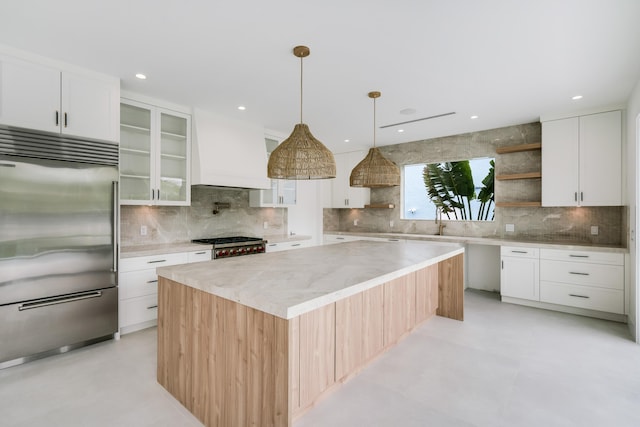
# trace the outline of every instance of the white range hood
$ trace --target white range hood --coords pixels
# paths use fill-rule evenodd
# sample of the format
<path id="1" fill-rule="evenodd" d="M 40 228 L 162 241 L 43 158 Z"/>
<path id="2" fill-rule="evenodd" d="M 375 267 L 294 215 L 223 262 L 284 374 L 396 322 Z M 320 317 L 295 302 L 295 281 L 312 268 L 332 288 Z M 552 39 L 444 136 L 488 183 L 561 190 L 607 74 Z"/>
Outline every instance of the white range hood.
<path id="1" fill-rule="evenodd" d="M 264 128 L 255 124 L 218 115 L 214 113 L 194 108 L 194 129 L 192 145 L 192 185 L 204 185 L 258 189 L 266 189 L 271 187 L 271 181 L 267 177 L 267 158 Z"/>

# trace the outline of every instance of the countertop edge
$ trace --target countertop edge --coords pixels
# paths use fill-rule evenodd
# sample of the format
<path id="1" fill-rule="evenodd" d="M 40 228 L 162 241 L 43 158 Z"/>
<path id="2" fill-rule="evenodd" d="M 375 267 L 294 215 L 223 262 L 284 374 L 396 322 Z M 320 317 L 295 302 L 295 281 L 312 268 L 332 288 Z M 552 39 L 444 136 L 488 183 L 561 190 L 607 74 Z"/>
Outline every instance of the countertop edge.
<path id="1" fill-rule="evenodd" d="M 612 246 L 588 244 L 552 242 L 545 242 L 530 240 L 515 240 L 499 238 L 487 237 L 449 236 L 427 235 L 395 233 L 387 233 L 365 232 L 359 233 L 353 232 L 325 231 L 323 235 L 353 236 L 357 237 L 382 238 L 388 238 L 408 240 L 427 241 L 446 243 L 472 244 L 496 246 L 512 246 L 542 248 L 591 251 L 597 251 L 628 254 L 630 249 L 616 246 Z"/>

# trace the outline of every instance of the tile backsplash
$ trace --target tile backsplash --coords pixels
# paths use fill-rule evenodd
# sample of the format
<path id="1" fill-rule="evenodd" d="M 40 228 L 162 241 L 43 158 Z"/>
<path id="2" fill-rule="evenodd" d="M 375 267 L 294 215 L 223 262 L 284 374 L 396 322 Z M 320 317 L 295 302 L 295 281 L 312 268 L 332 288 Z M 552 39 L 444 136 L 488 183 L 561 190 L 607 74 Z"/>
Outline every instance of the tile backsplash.
<path id="1" fill-rule="evenodd" d="M 122 246 L 183 242 L 199 238 L 239 235 L 258 236 L 287 234 L 287 208 L 249 208 L 249 190 L 241 189 L 200 186 L 192 186 L 192 206 L 120 206 L 120 238 Z M 217 214 L 213 214 L 215 202 L 229 204 L 229 208 L 221 208 Z M 142 226 L 146 227 L 146 235 L 141 234 Z M 266 222 L 267 228 L 263 228 Z"/>
<path id="2" fill-rule="evenodd" d="M 569 243 L 585 243 L 602 245 L 625 246 L 627 230 L 627 207 L 496 207 L 494 221 L 445 221 L 444 235 L 484 237 Z M 496 129 L 380 147 L 381 152 L 400 167 L 411 164 L 461 160 L 482 157 L 496 157 L 495 175 L 514 173 L 539 171 L 541 167 L 540 151 L 534 151 L 510 154 L 496 154 L 496 147 L 541 142 L 541 124 L 538 122 Z M 330 231 L 429 234 L 436 234 L 439 226 L 432 220 L 411 220 L 409 212 L 402 218 L 401 187 L 371 189 L 371 204 L 394 203 L 395 209 L 324 209 L 324 231 Z M 541 197 L 540 179 L 495 181 L 495 198 L 499 201 L 539 201 Z M 598 226 L 598 235 L 592 234 L 592 226 Z M 505 231 L 507 224 L 513 225 L 514 231 Z"/>

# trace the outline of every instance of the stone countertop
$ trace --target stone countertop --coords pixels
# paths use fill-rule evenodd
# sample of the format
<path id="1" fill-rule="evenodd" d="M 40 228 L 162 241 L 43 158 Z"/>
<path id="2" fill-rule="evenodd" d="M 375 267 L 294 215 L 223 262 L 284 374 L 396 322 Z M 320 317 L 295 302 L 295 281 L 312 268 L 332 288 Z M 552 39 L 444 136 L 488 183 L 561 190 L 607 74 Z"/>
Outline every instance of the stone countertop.
<path id="1" fill-rule="evenodd" d="M 249 257 L 226 258 L 204 262 L 158 268 L 156 273 L 160 276 L 285 319 L 289 319 L 350 296 L 464 252 L 464 247 L 457 244 L 412 242 L 402 245 L 373 241 L 355 241 L 337 245 L 316 246 L 297 250 L 263 254 Z"/>
<path id="2" fill-rule="evenodd" d="M 188 242 L 177 242 L 173 243 L 144 245 L 121 246 L 120 250 L 120 259 L 144 256 L 160 255 L 165 254 L 203 250 L 212 250 L 212 245 Z"/>
<path id="3" fill-rule="evenodd" d="M 573 241 L 569 242 L 558 241 L 550 242 L 545 242 L 537 240 L 509 239 L 494 237 L 441 236 L 437 235 L 406 234 L 400 233 L 374 233 L 368 232 L 358 233 L 352 232 L 324 231 L 325 235 L 359 236 L 364 237 L 378 238 L 401 239 L 409 241 L 426 241 L 446 243 L 471 244 L 499 246 L 513 246 L 571 250 L 594 251 L 617 253 L 629 253 L 629 249 L 618 246 L 610 246 L 596 245 L 588 243 L 581 244 Z"/>

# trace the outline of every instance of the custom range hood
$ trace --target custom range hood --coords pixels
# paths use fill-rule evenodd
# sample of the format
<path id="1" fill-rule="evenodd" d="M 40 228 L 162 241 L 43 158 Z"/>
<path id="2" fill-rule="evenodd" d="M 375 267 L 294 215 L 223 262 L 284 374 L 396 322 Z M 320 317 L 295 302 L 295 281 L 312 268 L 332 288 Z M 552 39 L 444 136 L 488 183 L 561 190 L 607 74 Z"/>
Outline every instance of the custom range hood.
<path id="1" fill-rule="evenodd" d="M 192 146 L 192 185 L 202 185 L 256 189 L 266 189 L 271 187 L 271 181 L 267 177 L 267 157 L 264 128 L 259 125 L 218 115 L 214 113 L 194 108 L 194 127 Z"/>

